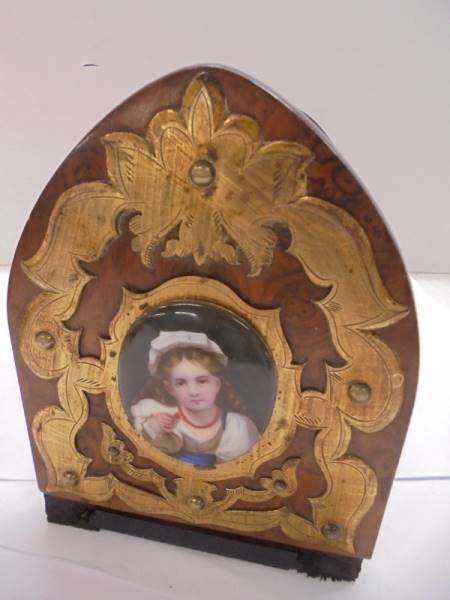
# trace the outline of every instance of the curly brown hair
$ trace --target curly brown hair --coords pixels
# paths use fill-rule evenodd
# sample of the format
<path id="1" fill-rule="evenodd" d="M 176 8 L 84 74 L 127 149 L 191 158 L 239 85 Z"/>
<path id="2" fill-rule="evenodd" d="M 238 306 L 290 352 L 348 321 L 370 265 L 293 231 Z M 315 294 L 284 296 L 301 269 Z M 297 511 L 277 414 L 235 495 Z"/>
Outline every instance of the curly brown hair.
<path id="1" fill-rule="evenodd" d="M 176 404 L 175 400 L 167 391 L 163 383 L 164 380 L 168 380 L 171 369 L 181 362 L 184 358 L 205 368 L 213 375 L 221 380 L 222 384 L 216 402 L 216 404 L 225 410 L 237 412 L 245 414 L 246 411 L 238 395 L 230 382 L 226 378 L 224 365 L 220 360 L 218 354 L 213 352 L 194 347 L 178 347 L 165 352 L 160 358 L 158 362 L 155 374 L 148 379 L 135 400 L 137 401 L 144 398 L 154 398 L 168 406 L 172 406 Z"/>

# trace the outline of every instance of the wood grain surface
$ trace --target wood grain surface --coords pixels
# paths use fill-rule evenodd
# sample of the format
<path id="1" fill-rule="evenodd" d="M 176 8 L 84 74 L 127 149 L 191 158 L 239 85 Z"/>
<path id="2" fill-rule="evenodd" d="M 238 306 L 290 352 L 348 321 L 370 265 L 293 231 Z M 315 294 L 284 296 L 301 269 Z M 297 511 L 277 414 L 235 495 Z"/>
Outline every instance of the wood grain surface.
<path id="1" fill-rule="evenodd" d="M 305 115 L 292 109 L 248 79 L 222 68 L 198 67 L 176 72 L 143 88 L 110 113 L 79 143 L 56 171 L 37 202 L 25 227 L 16 252 L 11 272 L 8 304 L 10 329 L 24 406 L 40 489 L 46 489 L 46 470 L 31 435 L 31 423 L 37 411 L 49 405 L 58 405 L 56 381 L 42 379 L 30 372 L 19 351 L 19 330 L 25 307 L 39 294 L 39 288 L 26 277 L 20 265 L 36 254 L 43 240 L 52 210 L 58 198 L 65 190 L 80 183 L 107 180 L 105 153 L 101 138 L 111 132 L 131 132 L 144 137 L 151 117 L 164 108 L 179 108 L 187 85 L 200 70 L 216 82 L 226 99 L 229 112 L 248 115 L 259 123 L 265 141 L 280 140 L 298 142 L 308 147 L 315 157 L 308 169 L 308 195 L 323 199 L 347 211 L 367 233 L 375 262 L 385 287 L 392 298 L 409 309 L 408 315 L 393 325 L 376 331 L 376 335 L 387 343 L 399 359 L 405 378 L 405 398 L 399 413 L 392 423 L 379 432 L 370 434 L 354 431 L 348 453 L 361 459 L 372 467 L 378 479 L 378 494 L 372 507 L 363 519 L 356 532 L 355 549 L 357 557 L 371 555 L 400 454 L 412 409 L 416 387 L 418 366 L 418 339 L 416 317 L 410 287 L 400 255 L 386 225 L 371 199 L 351 171 L 331 148 L 325 134 Z M 107 337 L 110 323 L 120 306 L 123 287 L 139 292 L 147 292 L 172 278 L 182 276 L 199 276 L 214 279 L 226 285 L 250 305 L 260 309 L 280 308 L 282 328 L 291 350 L 294 364 L 303 364 L 301 388 L 324 391 L 326 384 L 326 365 L 341 366 L 346 363 L 334 346 L 326 320 L 316 301 L 325 298 L 329 290 L 312 283 L 295 257 L 285 252 L 290 243 L 289 229 L 280 225 L 275 227 L 278 237 L 273 263 L 254 278 L 247 277 L 249 266 L 244 258 L 239 266 L 209 261 L 200 267 L 191 257 L 161 258 L 162 247 L 157 248 L 152 270 L 143 265 L 138 254 L 131 249 L 130 213 L 120 217 L 120 233 L 96 262 L 82 263 L 82 268 L 93 277 L 83 290 L 78 309 L 66 324 L 70 329 L 81 330 L 80 356 L 100 357 L 99 338 Z M 285 455 L 264 466 L 260 475 L 280 466 L 287 457 L 298 456 L 302 458 L 298 492 L 290 501 L 290 509 L 311 520 L 311 506 L 308 499 L 321 495 L 325 488 L 324 478 L 314 459 L 313 445 L 316 432 L 300 428 Z M 133 480 L 103 460 L 99 451 L 102 421 L 114 427 L 102 395 L 89 394 L 89 418 L 77 435 L 77 449 L 92 460 L 88 472 L 93 475 L 109 473 L 112 468 L 118 478 L 132 484 Z M 252 537 L 290 544 L 291 540 L 277 528 L 265 532 L 253 533 Z M 284 502 L 279 497 L 261 505 L 261 509 L 278 508 Z M 113 499 L 106 504 L 109 508 L 130 511 L 119 499 Z M 135 467 L 152 467 L 151 461 L 141 457 L 134 461 Z M 222 494 L 229 482 L 218 482 L 217 498 Z M 244 479 L 230 483 L 252 486 L 252 481 Z M 152 484 L 141 483 L 142 487 L 152 490 Z M 235 508 L 249 508 L 243 503 Z"/>

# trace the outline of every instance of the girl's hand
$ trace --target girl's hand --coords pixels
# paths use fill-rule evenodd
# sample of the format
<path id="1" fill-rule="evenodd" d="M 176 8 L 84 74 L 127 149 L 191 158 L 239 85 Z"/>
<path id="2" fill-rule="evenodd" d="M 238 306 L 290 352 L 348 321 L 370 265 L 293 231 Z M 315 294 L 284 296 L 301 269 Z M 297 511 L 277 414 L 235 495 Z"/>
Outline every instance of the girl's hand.
<path id="1" fill-rule="evenodd" d="M 153 415 L 150 419 L 151 427 L 154 429 L 155 433 L 169 432 L 172 431 L 176 424 L 177 420 L 177 415 L 173 415 L 169 413 L 160 412 Z"/>

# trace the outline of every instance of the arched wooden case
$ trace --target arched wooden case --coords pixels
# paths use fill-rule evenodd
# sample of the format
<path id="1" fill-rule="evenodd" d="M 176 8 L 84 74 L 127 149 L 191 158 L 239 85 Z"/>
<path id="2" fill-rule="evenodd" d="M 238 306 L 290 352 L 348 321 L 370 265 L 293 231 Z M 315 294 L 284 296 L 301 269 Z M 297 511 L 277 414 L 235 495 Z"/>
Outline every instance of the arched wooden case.
<path id="1" fill-rule="evenodd" d="M 410 289 L 402 261 L 382 218 L 361 185 L 315 124 L 251 81 L 224 68 L 202 67 L 181 70 L 145 87 L 108 115 L 79 143 L 55 173 L 39 199 L 24 230 L 13 263 L 9 291 L 10 330 L 39 486 L 46 495 L 49 517 L 58 520 L 64 507 L 82 507 L 86 527 L 91 514 L 108 514 L 114 519 L 140 517 L 139 523 L 167 525 L 167 540 L 187 531 L 260 548 L 309 550 L 356 559 L 371 556 L 405 435 L 415 393 L 418 362 L 417 323 Z M 234 433 L 231 453 L 210 449 L 215 462 L 195 465 L 157 443 L 135 424 L 138 401 L 156 397 L 155 387 L 145 393 L 149 345 L 163 330 L 181 338 L 193 332 L 218 345 L 228 364 L 218 378 L 238 403 L 216 411 L 246 425 L 250 443 Z M 199 449 L 201 433 L 192 436 Z M 229 431 L 224 421 L 219 437 Z"/>

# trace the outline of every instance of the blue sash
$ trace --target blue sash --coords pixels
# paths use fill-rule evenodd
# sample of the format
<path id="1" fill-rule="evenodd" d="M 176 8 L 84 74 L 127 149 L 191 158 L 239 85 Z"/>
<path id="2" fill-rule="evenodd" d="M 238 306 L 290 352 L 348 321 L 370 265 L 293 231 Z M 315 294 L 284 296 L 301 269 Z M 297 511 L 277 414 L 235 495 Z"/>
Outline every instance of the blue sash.
<path id="1" fill-rule="evenodd" d="M 212 465 L 216 463 L 216 455 L 207 453 L 197 452 L 190 452 L 181 450 L 181 451 L 173 455 L 176 458 L 185 462 L 192 464 L 201 466 L 205 466 Z"/>

